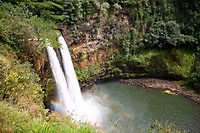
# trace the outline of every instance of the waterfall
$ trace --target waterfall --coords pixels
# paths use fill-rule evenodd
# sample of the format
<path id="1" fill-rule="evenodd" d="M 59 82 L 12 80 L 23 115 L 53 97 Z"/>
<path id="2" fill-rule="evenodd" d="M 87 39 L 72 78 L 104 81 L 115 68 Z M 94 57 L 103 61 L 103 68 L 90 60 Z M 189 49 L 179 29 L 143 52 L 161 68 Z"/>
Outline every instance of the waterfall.
<path id="1" fill-rule="evenodd" d="M 62 36 L 61 35 L 58 39 L 59 43 L 63 44 L 60 50 L 62 58 L 62 62 L 64 69 L 64 73 L 56 54 L 53 48 L 48 43 L 47 48 L 47 50 L 51 68 L 52 70 L 56 85 L 57 94 L 57 98 L 51 101 L 51 105 L 53 105 L 54 110 L 68 114 L 73 114 L 72 117 L 76 120 L 84 122 L 87 121 L 92 122 L 97 124 L 97 120 L 99 124 L 101 120 L 101 112 L 106 112 L 102 110 L 104 109 L 102 106 L 95 102 L 96 98 L 92 97 L 87 97 L 84 102 L 81 92 L 79 84 L 76 75 L 71 58 L 68 48 L 67 44 Z"/>
<path id="2" fill-rule="evenodd" d="M 50 65 L 52 70 L 56 85 L 57 90 L 58 98 L 61 108 L 59 111 L 66 113 L 71 113 L 80 114 L 81 110 L 81 108 L 84 104 L 80 89 L 80 88 L 76 75 L 71 58 L 68 48 L 68 47 L 63 37 L 61 35 L 58 39 L 59 43 L 63 44 L 60 50 L 62 58 L 62 61 L 64 68 L 65 73 L 64 74 L 60 64 L 56 54 L 53 48 L 48 44 L 47 47 L 48 56 L 50 61 Z"/>
<path id="3" fill-rule="evenodd" d="M 51 47 L 48 43 L 47 48 L 48 55 L 50 62 L 50 64 L 55 81 L 58 95 L 58 99 L 60 103 L 61 107 L 62 106 L 61 110 L 58 110 L 62 112 L 67 112 L 67 110 L 71 111 L 72 109 L 72 105 L 69 104 L 73 102 L 72 101 L 69 95 L 69 91 L 67 83 L 65 79 L 65 77 L 61 67 L 59 61 L 55 52 L 53 48 L 54 47 Z"/>
<path id="4" fill-rule="evenodd" d="M 68 47 L 63 37 L 64 36 L 60 36 L 58 39 L 59 43 L 63 44 L 62 45 L 61 49 L 60 49 L 62 57 L 62 60 L 64 68 L 66 78 L 68 87 L 71 97 L 73 101 L 74 107 L 75 108 L 78 110 L 77 108 L 80 108 L 83 104 L 83 99 L 81 93 L 79 84 L 77 79 L 76 74 L 74 70 L 73 64 L 71 58 L 68 48 Z"/>

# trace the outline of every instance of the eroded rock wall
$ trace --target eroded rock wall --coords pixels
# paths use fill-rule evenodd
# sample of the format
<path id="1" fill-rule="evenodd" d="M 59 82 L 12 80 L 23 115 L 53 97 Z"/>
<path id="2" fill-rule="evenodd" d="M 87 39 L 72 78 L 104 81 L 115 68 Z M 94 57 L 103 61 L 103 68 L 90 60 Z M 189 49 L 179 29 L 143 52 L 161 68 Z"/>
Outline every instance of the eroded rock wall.
<path id="1" fill-rule="evenodd" d="M 120 11 L 122 12 L 115 12 L 107 14 L 100 13 L 96 13 L 85 20 L 82 20 L 77 23 L 74 27 L 70 28 L 66 26 L 62 26 L 62 33 L 68 45 L 71 46 L 71 53 L 73 56 L 73 58 L 75 66 L 82 68 L 81 69 L 85 68 L 87 71 L 90 64 L 101 64 L 105 62 L 107 60 L 109 60 L 110 56 L 108 53 L 109 52 L 113 53 L 115 50 L 115 44 L 113 44 L 114 35 L 117 34 L 124 33 L 130 30 L 131 24 L 129 17 L 127 13 Z"/>

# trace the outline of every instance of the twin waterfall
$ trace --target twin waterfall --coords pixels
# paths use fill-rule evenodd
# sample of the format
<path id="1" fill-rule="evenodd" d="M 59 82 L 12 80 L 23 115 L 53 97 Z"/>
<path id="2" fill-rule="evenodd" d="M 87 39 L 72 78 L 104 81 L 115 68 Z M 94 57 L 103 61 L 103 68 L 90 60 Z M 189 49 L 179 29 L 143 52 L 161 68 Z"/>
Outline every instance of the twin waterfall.
<path id="1" fill-rule="evenodd" d="M 53 48 L 48 43 L 47 48 L 47 50 L 51 68 L 52 70 L 56 85 L 58 98 L 57 99 L 58 103 L 60 106 L 59 110 L 54 109 L 57 111 L 59 111 L 65 113 L 70 113 L 79 114 L 81 113 L 81 109 L 84 105 L 84 103 L 80 89 L 79 85 L 74 69 L 70 54 L 68 48 L 68 47 L 63 37 L 61 35 L 58 39 L 59 43 L 63 44 L 60 50 L 62 58 L 63 68 L 64 66 L 64 73 L 58 59 L 56 53 Z"/>
<path id="2" fill-rule="evenodd" d="M 51 68 L 55 80 L 56 86 L 57 92 L 56 90 L 57 96 L 55 101 L 55 99 L 51 101 L 51 106 L 53 106 L 53 110 L 67 114 L 72 114 L 72 116 L 75 120 L 83 122 L 88 121 L 92 122 L 97 124 L 100 123 L 101 117 L 101 111 L 99 111 L 103 108 L 96 102 L 96 98 L 90 96 L 84 99 L 87 101 L 83 101 L 85 100 L 83 99 L 78 81 L 76 75 L 68 48 L 67 44 L 62 36 L 61 35 L 58 39 L 59 43 L 62 43 L 62 48 L 61 46 L 60 51 L 62 58 L 62 65 L 60 65 L 60 63 L 54 50 L 50 45 L 51 44 L 47 44 L 47 50 Z M 62 68 L 62 66 L 64 68 L 64 72 Z"/>

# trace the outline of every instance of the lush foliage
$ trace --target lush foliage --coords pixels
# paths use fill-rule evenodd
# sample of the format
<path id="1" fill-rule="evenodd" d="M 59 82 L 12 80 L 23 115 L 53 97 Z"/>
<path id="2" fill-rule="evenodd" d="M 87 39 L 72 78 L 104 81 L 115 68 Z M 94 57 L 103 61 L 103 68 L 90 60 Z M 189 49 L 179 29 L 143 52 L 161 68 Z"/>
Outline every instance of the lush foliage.
<path id="1" fill-rule="evenodd" d="M 8 50 L 2 47 L 4 46 L 0 46 L 1 51 L 4 51 L 4 53 L 0 53 L 0 79 L 0 99 L 3 100 L 7 100 L 11 102 L 12 103 L 22 103 L 22 105 L 24 101 L 19 101 L 23 99 L 33 102 L 31 103 L 37 103 L 39 104 L 43 102 L 43 98 L 44 96 L 41 85 L 39 83 L 39 78 L 37 74 L 34 71 L 31 64 L 27 62 L 23 63 L 21 63 L 17 60 L 15 58 L 11 58 L 7 59 L 6 56 L 10 57 L 9 54 L 16 54 L 12 51 L 6 51 Z"/>
<path id="2" fill-rule="evenodd" d="M 200 92 L 200 54 L 199 49 L 200 51 L 199 46 L 196 51 L 196 60 L 193 72 L 192 73 L 190 79 L 191 77 L 190 83 L 195 87 L 198 92 Z"/>
<path id="3" fill-rule="evenodd" d="M 22 0 L 22 1 L 20 4 L 26 5 L 30 10 L 33 14 L 38 15 L 38 16 L 52 21 L 52 20 L 56 22 L 65 22 L 70 25 L 72 25 L 78 21 L 79 20 L 85 18 L 89 15 L 90 15 L 99 9 L 100 9 L 100 3 L 96 0 L 55 0 L 51 1 L 45 0 Z"/>
<path id="4" fill-rule="evenodd" d="M 191 36 L 186 35 L 182 34 L 181 35 L 180 25 L 178 24 L 174 21 L 162 22 L 164 21 L 159 21 L 154 23 L 145 36 L 145 43 L 146 41 L 148 46 L 149 45 L 153 47 L 164 47 L 172 45 L 172 46 L 183 45 L 183 44 L 195 42 L 195 39 Z"/>
<path id="5" fill-rule="evenodd" d="M 152 133 L 189 133 L 189 131 L 184 131 L 186 130 L 180 131 L 179 131 L 175 129 L 173 124 L 169 123 L 168 122 L 168 121 L 162 124 L 157 121 L 155 121 L 151 126 L 149 129 L 149 132 Z"/>
<path id="6" fill-rule="evenodd" d="M 49 109 L 45 109 L 43 102 L 44 94 L 43 89 L 39 83 L 39 79 L 37 75 L 32 68 L 31 64 L 27 62 L 21 63 L 15 58 L 17 57 L 15 53 L 8 45 L 2 44 L 0 46 L 0 102 L 0 125 L 1 127 L 0 132 L 45 132 L 43 133 L 50 132 L 75 132 L 79 133 L 84 132 L 101 132 L 96 129 L 88 124 L 84 123 L 81 124 L 72 119 L 71 116 L 62 115 L 62 114 L 54 112 L 49 113 Z M 7 46 L 7 48 L 4 47 Z"/>
<path id="7" fill-rule="evenodd" d="M 175 68 L 176 65 L 172 65 L 173 63 L 162 64 L 170 57 L 173 56 L 173 52 L 168 52 L 168 55 L 164 55 L 164 60 L 162 59 L 163 57 L 153 57 L 153 59 L 158 58 L 156 62 L 150 62 L 153 64 L 149 65 L 146 65 L 147 69 L 149 66 L 148 72 L 153 73 L 155 72 L 154 69 L 158 69 L 156 71 L 164 72 L 159 70 L 160 69 L 172 74 L 179 73 L 178 75 L 184 71 L 186 72 L 188 69 L 187 76 L 182 76 L 188 81 L 198 90 L 200 81 L 199 76 L 199 65 L 200 60 L 198 59 L 199 39 L 199 34 L 200 18 L 200 14 L 199 10 L 200 4 L 197 0 L 191 1 L 186 0 L 182 1 L 178 0 L 139 0 L 141 1 L 133 0 L 106 0 L 111 5 L 117 3 L 123 7 L 126 13 L 128 13 L 131 21 L 132 26 L 128 32 L 122 32 L 114 36 L 113 42 L 119 47 L 119 51 L 116 55 L 117 59 L 121 58 L 120 61 L 124 62 L 129 70 L 136 67 L 128 67 L 131 66 L 135 66 L 142 67 L 144 70 L 144 65 L 140 64 L 146 64 L 149 62 L 144 63 L 138 62 L 138 58 L 131 58 L 136 57 L 138 53 L 142 53 L 149 49 L 155 48 L 159 50 L 175 49 L 181 47 L 185 47 L 185 49 L 190 49 L 190 51 L 193 51 L 192 62 L 184 61 L 183 65 L 187 63 L 189 68 L 185 65 L 184 70 L 179 67 Z M 181 62 L 179 58 L 175 61 L 178 65 Z M 183 55 L 184 58 L 190 59 L 190 56 L 186 57 L 188 55 Z M 169 61 L 173 59 L 172 57 Z M 127 9 L 124 8 L 130 7 Z"/>
<path id="8" fill-rule="evenodd" d="M 167 77 L 179 79 L 186 79 L 190 77 L 193 70 L 193 67 L 195 63 L 195 55 L 191 50 L 187 50 L 178 48 L 179 49 L 175 49 L 171 50 L 170 49 L 162 50 L 153 49 L 149 50 L 144 50 L 133 55 L 131 54 L 127 54 L 125 55 L 121 53 L 117 52 L 116 51 L 115 62 L 116 60 L 115 65 L 121 69 L 125 72 L 134 73 L 144 73 L 148 74 L 148 72 L 151 76 L 160 77 L 164 76 L 165 78 Z"/>
<path id="9" fill-rule="evenodd" d="M 177 17 L 177 19 L 181 22 L 185 24 L 185 28 L 183 29 L 183 33 L 185 33 L 191 35 L 198 40 L 197 46 L 198 45 L 199 47 L 200 35 L 199 27 L 200 25 L 200 12 L 199 8 L 200 6 L 200 2 L 197 0 L 189 1 L 191 0 L 177 0 L 175 4 L 180 4 L 179 8 L 180 12 Z"/>
<path id="10" fill-rule="evenodd" d="M 29 12 L 28 8 L 17 6 L 7 3 L 0 2 L 0 40 L 5 43 L 9 44 L 14 50 L 19 51 L 19 52 L 30 51 L 30 47 L 34 52 L 34 47 L 36 47 L 34 40 L 37 40 L 37 43 L 44 44 L 45 44 L 47 40 L 53 45 L 54 44 L 58 44 L 56 40 L 56 34 L 57 34 L 53 29 L 57 27 L 52 23 L 50 22 L 46 22 L 42 19 L 35 16 L 30 12 Z M 41 45 L 42 48 L 46 45 Z"/>
<path id="11" fill-rule="evenodd" d="M 40 116 L 38 114 L 37 117 L 33 117 L 33 114 L 41 113 L 42 110 L 44 111 L 44 109 L 42 109 L 38 112 L 33 113 L 26 111 L 19 110 L 18 108 L 12 106 L 6 102 L 0 102 L 0 125 L 1 127 L 0 132 L 27 132 L 44 133 L 48 133 L 46 132 L 53 133 L 67 132 L 78 133 L 92 133 L 101 132 L 89 125 L 84 123 L 82 124 L 75 122 L 77 121 L 72 122 L 72 118 L 69 116 L 63 115 L 59 113 L 53 112 L 47 116 L 46 117 L 47 114 L 45 113 Z"/>
<path id="12" fill-rule="evenodd" d="M 1 110 L 0 115 L 0 119 L 2 119 L 0 131 L 27 132 L 69 132 L 96 132 L 88 126 L 82 125 L 78 125 L 70 122 L 70 118 L 66 119 L 55 113 L 48 115 L 47 110 L 44 109 L 43 100 L 44 94 L 43 89 L 39 83 L 38 75 L 35 74 L 31 64 L 27 62 L 22 63 L 16 59 L 15 52 L 25 52 L 37 54 L 38 47 L 41 53 L 47 40 L 54 46 L 58 45 L 56 38 L 59 33 L 53 30 L 58 28 L 56 24 L 68 25 L 70 27 L 76 27 L 77 22 L 84 20 L 87 21 L 91 15 L 97 12 L 99 15 L 96 19 L 108 19 L 112 25 L 112 20 L 107 16 L 112 16 L 111 14 L 116 12 L 128 15 L 128 20 L 130 24 L 130 28 L 128 32 L 123 32 L 123 25 L 120 32 L 110 37 L 112 41 L 111 43 L 116 44 L 118 48 L 111 63 L 106 61 L 103 66 L 105 67 L 111 64 L 116 68 L 110 71 L 109 67 L 104 69 L 98 65 L 89 65 L 88 70 L 76 68 L 78 77 L 81 82 L 85 82 L 86 78 L 90 79 L 99 74 L 109 73 L 105 70 L 107 69 L 112 73 L 110 77 L 114 76 L 115 71 L 120 76 L 122 72 L 127 73 L 144 73 L 153 76 L 167 76 L 179 79 L 184 79 L 188 81 L 199 90 L 200 86 L 200 60 L 199 51 L 200 34 L 199 30 L 200 24 L 200 2 L 196 0 L 108 0 L 17 0 L 0 0 L 0 38 L 1 46 L 0 53 L 0 100 L 6 100 L 17 105 L 17 109 L 10 108 L 8 104 L 0 103 Z M 152 127 L 151 132 L 158 131 L 162 132 L 169 131 L 175 132 L 175 130 L 171 130 L 167 124 L 162 125 L 155 123 Z M 82 63 L 84 54 L 81 51 L 78 56 L 78 61 Z M 77 37 L 76 30 L 72 34 L 75 38 Z M 46 95 L 50 95 L 46 87 Z M 27 112 L 20 111 L 25 109 Z"/>

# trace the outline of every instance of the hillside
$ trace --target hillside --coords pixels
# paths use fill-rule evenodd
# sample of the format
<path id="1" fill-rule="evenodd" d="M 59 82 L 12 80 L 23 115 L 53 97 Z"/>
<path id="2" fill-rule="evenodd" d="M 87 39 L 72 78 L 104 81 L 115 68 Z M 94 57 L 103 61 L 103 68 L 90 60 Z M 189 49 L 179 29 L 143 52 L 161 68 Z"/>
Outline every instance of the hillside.
<path id="1" fill-rule="evenodd" d="M 193 93 L 199 94 L 200 90 L 200 33 L 199 29 L 200 25 L 200 2 L 196 0 L 191 1 L 187 0 L 88 0 L 0 0 L 0 94 L 1 105 L 0 119 L 4 120 L 1 124 L 3 127 L 0 132 L 16 132 L 22 129 L 24 132 L 33 131 L 37 132 L 39 128 L 27 130 L 19 124 L 29 120 L 35 118 L 28 127 L 32 124 L 37 127 L 35 120 L 41 122 L 45 127 L 44 132 L 50 131 L 47 122 L 51 121 L 53 126 L 54 123 L 63 125 L 63 121 L 70 119 L 63 118 L 64 120 L 50 120 L 49 116 L 55 115 L 46 109 L 50 108 L 49 102 L 53 95 L 55 86 L 46 51 L 46 46 L 48 42 L 52 45 L 59 56 L 59 49 L 60 45 L 56 39 L 62 34 L 69 47 L 79 82 L 83 90 L 87 87 L 93 85 L 97 80 L 113 78 L 157 78 L 178 81 L 183 86 Z M 96 132 L 96 129 L 88 125 L 78 125 L 70 121 L 68 124 L 70 129 L 63 129 L 63 131 L 70 130 L 88 132 Z M 24 110 L 27 117 L 23 122 L 17 121 L 17 128 L 14 124 L 8 127 L 10 122 L 7 117 L 17 114 L 21 117 Z M 11 110 L 12 114 L 7 114 L 6 109 Z M 59 114 L 54 113 L 58 119 L 60 118 Z M 57 130 L 57 125 L 56 126 L 52 130 Z M 18 115 L 17 117 L 12 119 L 18 119 Z"/>

